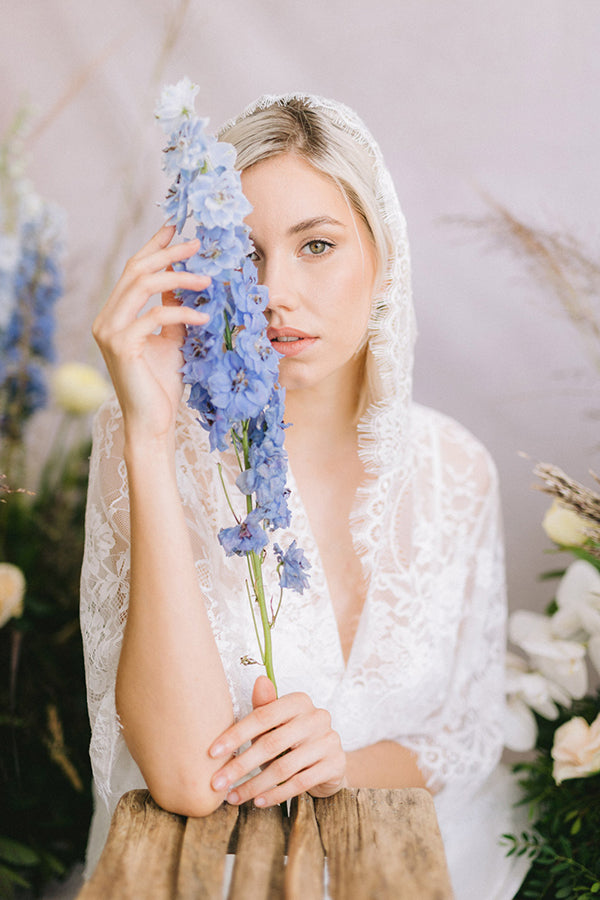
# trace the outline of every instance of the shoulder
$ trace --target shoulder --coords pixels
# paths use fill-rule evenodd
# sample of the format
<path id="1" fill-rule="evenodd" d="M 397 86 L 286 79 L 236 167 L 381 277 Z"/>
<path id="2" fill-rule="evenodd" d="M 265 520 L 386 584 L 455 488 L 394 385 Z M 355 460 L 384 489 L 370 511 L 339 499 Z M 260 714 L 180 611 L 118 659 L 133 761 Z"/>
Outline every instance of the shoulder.
<path id="1" fill-rule="evenodd" d="M 413 404 L 411 422 L 412 445 L 416 453 L 426 451 L 445 479 L 464 481 L 468 480 L 475 492 L 482 495 L 497 489 L 498 475 L 495 463 L 489 451 L 479 439 L 469 430 L 450 416 L 419 404 Z"/>

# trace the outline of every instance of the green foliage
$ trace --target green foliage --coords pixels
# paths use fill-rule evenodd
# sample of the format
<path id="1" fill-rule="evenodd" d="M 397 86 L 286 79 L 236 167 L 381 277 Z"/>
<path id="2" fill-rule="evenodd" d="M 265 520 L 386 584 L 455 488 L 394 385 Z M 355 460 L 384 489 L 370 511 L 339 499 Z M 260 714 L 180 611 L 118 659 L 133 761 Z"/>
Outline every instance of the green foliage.
<path id="1" fill-rule="evenodd" d="M 38 892 L 47 880 L 63 874 L 84 854 L 91 809 L 91 778 L 88 755 L 89 735 L 81 641 L 78 618 L 80 569 L 83 551 L 83 528 L 88 469 L 89 445 L 87 441 L 45 468 L 39 490 L 33 497 L 23 493 L 6 494 L 0 505 L 0 559 L 16 564 L 24 572 L 27 584 L 23 617 L 11 620 L 0 632 L 0 897 L 11 896 L 14 888 L 28 886 Z"/>
<path id="2" fill-rule="evenodd" d="M 556 729 L 574 716 L 582 716 L 590 725 L 600 711 L 600 692 L 595 696 L 588 696 L 574 703 L 570 710 L 561 710 L 558 720 L 552 721 L 536 716 L 539 731 L 534 761 L 516 763 L 514 769 L 524 790 L 523 803 L 528 805 L 532 829 L 518 836 L 504 835 L 509 855 L 529 855 L 532 860 L 531 868 L 516 897 L 520 900 L 560 900 L 567 898 L 591 900 L 600 893 L 600 774 L 563 781 L 558 787 L 552 775 L 551 750 Z"/>

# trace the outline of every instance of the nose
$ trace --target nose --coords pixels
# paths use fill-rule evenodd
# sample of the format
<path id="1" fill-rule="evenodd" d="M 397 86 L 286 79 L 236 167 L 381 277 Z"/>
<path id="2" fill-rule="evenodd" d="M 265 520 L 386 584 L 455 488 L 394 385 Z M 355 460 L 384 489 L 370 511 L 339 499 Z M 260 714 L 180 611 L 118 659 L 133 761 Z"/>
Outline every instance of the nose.
<path id="1" fill-rule="evenodd" d="M 259 264 L 259 281 L 267 287 L 269 292 L 269 300 L 266 311 L 268 319 L 280 312 L 288 312 L 298 308 L 299 300 L 294 278 L 293 266 L 277 255 Z"/>

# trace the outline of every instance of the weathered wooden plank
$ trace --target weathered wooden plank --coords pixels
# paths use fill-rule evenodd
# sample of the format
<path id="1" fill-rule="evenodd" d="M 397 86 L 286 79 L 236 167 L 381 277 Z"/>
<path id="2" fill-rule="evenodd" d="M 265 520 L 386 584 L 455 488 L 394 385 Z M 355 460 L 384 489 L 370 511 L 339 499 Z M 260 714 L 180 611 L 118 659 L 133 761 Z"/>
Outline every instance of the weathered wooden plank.
<path id="1" fill-rule="evenodd" d="M 449 900 L 452 895 L 443 846 L 432 799 L 429 793 L 423 789 L 389 790 L 343 790 L 325 801 L 315 800 L 315 811 L 328 863 L 330 896 L 335 900 L 375 900 L 415 900 Z"/>
<path id="2" fill-rule="evenodd" d="M 177 879 L 176 900 L 222 900 L 226 857 L 230 838 L 237 821 L 238 809 L 225 803 L 209 816 L 204 818 L 188 818 L 186 825 L 180 852 L 179 870 Z"/>
<path id="3" fill-rule="evenodd" d="M 293 799 L 291 811 L 291 828 L 288 840 L 288 857 L 285 871 L 284 890 L 285 900 L 323 900 L 324 852 L 315 815 L 313 799 L 305 793 Z"/>
<path id="4" fill-rule="evenodd" d="M 174 895 L 180 848 L 183 837 L 185 819 L 165 811 L 156 805 L 147 791 L 130 791 L 121 798 L 113 816 L 107 842 L 93 876 L 78 895 L 78 900 L 128 900 L 139 897 L 151 897 L 155 900 L 172 900 Z"/>
<path id="5" fill-rule="evenodd" d="M 256 809 L 250 801 L 240 807 L 238 819 L 238 831 L 236 853 L 232 879 L 229 894 L 229 900 L 279 900 L 283 894 L 285 838 L 282 813 L 279 805 L 265 810 Z"/>

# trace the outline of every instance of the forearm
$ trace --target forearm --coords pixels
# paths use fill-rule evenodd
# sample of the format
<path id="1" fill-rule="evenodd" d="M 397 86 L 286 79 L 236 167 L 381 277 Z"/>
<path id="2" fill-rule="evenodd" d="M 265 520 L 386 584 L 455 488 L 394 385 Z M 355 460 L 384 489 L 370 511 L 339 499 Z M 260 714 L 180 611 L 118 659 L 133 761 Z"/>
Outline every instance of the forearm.
<path id="1" fill-rule="evenodd" d="M 197 582 L 191 545 L 176 482 L 172 450 L 158 443 L 149 449 L 131 442 L 125 448 L 130 497 L 131 545 L 130 601 L 117 677 L 116 701 L 125 739 L 156 800 L 173 811 L 197 815 L 209 811 L 224 799 L 210 789 L 210 778 L 218 766 L 206 753 L 213 739 L 233 721 L 232 709 L 223 669 Z"/>
<path id="2" fill-rule="evenodd" d="M 357 750 L 346 753 L 346 779 L 349 787 L 392 788 L 426 787 L 426 776 L 418 766 L 416 754 L 394 741 L 382 741 Z"/>

